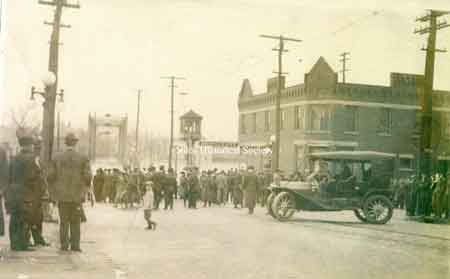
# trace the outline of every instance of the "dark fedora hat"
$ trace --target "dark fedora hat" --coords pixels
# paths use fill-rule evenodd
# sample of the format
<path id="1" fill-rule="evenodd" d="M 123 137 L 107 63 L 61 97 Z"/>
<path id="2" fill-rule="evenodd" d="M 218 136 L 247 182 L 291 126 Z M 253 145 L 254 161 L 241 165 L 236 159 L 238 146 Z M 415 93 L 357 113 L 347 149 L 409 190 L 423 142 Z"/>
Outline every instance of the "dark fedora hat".
<path id="1" fill-rule="evenodd" d="M 73 145 L 77 143 L 78 141 L 78 139 L 74 133 L 70 132 L 71 133 L 66 134 L 65 139 L 65 144 L 68 145 Z"/>

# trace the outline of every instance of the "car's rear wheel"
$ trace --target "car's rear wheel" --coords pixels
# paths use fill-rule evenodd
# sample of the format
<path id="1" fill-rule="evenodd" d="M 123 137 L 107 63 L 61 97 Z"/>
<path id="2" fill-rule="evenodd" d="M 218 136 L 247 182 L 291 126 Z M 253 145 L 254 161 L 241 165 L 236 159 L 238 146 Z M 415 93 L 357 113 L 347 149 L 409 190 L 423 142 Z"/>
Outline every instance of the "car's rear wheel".
<path id="1" fill-rule="evenodd" d="M 367 198 L 364 202 L 363 208 L 364 216 L 367 220 L 368 223 L 375 224 L 384 224 L 388 222 L 392 218 L 393 212 L 393 205 L 391 201 L 388 197 L 381 195 L 372 195 Z"/>
<path id="2" fill-rule="evenodd" d="M 281 192 L 275 197 L 273 202 L 272 205 L 272 210 L 274 215 L 277 220 L 282 221 L 286 221 L 290 219 L 292 217 L 296 210 L 296 206 L 295 197 L 291 194 L 287 192 Z"/>
<path id="3" fill-rule="evenodd" d="M 268 214 L 269 214 L 273 217 L 276 218 L 272 210 L 272 204 L 274 199 L 276 195 L 276 193 L 275 192 L 271 192 L 267 198 L 266 202 L 266 206 Z"/>
<path id="4" fill-rule="evenodd" d="M 364 213 L 362 209 L 356 209 L 354 210 L 353 210 L 355 215 L 357 218 L 358 219 L 363 222 L 367 222 L 367 220 L 364 215 Z"/>

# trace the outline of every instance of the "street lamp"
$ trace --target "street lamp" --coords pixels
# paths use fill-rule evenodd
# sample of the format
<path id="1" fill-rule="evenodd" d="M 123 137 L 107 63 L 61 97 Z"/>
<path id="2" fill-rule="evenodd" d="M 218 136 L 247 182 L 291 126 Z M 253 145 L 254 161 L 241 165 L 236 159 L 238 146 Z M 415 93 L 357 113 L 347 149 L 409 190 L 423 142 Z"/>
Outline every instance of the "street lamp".
<path id="1" fill-rule="evenodd" d="M 54 73 L 49 71 L 43 75 L 42 80 L 43 84 L 47 87 L 52 86 L 56 81 L 56 77 Z"/>
<path id="2" fill-rule="evenodd" d="M 43 97 L 46 102 L 50 96 L 47 93 L 48 89 L 56 83 L 56 77 L 54 73 L 49 71 L 50 72 L 45 73 L 41 80 L 45 88 L 44 92 L 37 91 L 35 87 L 33 85 L 31 88 L 31 93 L 30 100 L 35 100 L 34 95 L 39 95 Z M 64 102 L 64 91 L 65 90 L 61 89 L 59 94 L 55 94 L 60 97 L 60 102 Z"/>
<path id="3" fill-rule="evenodd" d="M 275 135 L 271 135 L 269 139 L 271 143 L 273 143 L 277 140 L 276 139 Z"/>
<path id="4" fill-rule="evenodd" d="M 56 85 L 57 79 L 55 73 L 48 71 L 42 78 L 42 82 L 44 86 L 44 92 L 40 91 L 37 91 L 35 87 L 31 87 L 31 91 L 30 100 L 35 100 L 34 95 L 40 95 L 44 99 L 43 108 L 43 126 L 42 124 L 43 130 L 43 156 L 42 156 L 44 164 L 48 163 L 51 158 L 52 150 L 53 146 L 54 128 L 54 119 L 55 101 L 56 97 L 60 97 L 59 101 L 63 103 L 64 94 L 64 90 L 60 90 L 60 94 L 56 93 Z"/>

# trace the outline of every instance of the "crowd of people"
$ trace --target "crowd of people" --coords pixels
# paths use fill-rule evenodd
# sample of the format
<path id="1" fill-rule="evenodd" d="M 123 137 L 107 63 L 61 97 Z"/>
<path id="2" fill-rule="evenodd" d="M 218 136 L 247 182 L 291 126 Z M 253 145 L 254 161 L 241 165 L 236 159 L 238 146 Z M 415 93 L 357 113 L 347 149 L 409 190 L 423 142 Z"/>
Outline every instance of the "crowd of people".
<path id="1" fill-rule="evenodd" d="M 131 171 L 128 167 L 123 170 L 115 169 L 97 169 L 93 181 L 93 192 L 96 202 L 111 203 L 115 207 L 126 208 L 140 206 L 147 191 L 146 185 L 150 184 L 153 195 L 153 211 L 162 208 L 166 210 L 173 210 L 174 199 L 181 199 L 186 208 L 193 209 L 200 207 L 221 206 L 230 203 L 236 208 L 249 207 L 249 213 L 253 213 L 253 209 L 258 201 L 263 206 L 268 194 L 267 189 L 272 181 L 272 175 L 269 171 L 256 173 L 254 167 L 250 166 L 245 170 L 231 169 L 227 171 L 215 169 L 199 171 L 197 167 L 187 168 L 177 174 L 171 167 L 167 171 L 163 165 L 158 168 L 152 166 L 143 170 L 136 168 Z"/>
<path id="2" fill-rule="evenodd" d="M 144 212 L 144 218 L 147 224 L 147 229 L 155 229 L 157 224 L 151 219 L 152 211 L 161 209 L 173 211 L 175 199 L 183 200 L 184 207 L 188 209 L 196 209 L 200 207 L 223 206 L 230 203 L 236 208 L 248 208 L 248 213 L 253 214 L 257 202 L 264 206 L 269 192 L 268 188 L 272 181 L 272 175 L 270 171 L 256 173 L 254 167 L 250 166 L 245 170 L 231 169 L 227 171 L 214 169 L 201 171 L 196 167 L 186 168 L 178 174 L 170 167 L 167 171 L 163 165 L 158 168 L 152 166 L 146 169 L 135 169 L 124 168 L 124 170 L 98 168 L 93 179 L 92 200 L 102 203 L 111 204 L 117 208 L 126 208 L 141 207 Z"/>
<path id="3" fill-rule="evenodd" d="M 450 214 L 450 181 L 446 175 L 437 173 L 428 177 L 424 175 L 419 176 L 415 175 L 406 178 L 394 179 L 392 181 L 392 186 L 394 194 L 393 199 L 397 208 L 404 209 L 406 210 L 406 215 L 412 217 L 433 217 L 438 220 L 444 218 L 448 219 Z"/>

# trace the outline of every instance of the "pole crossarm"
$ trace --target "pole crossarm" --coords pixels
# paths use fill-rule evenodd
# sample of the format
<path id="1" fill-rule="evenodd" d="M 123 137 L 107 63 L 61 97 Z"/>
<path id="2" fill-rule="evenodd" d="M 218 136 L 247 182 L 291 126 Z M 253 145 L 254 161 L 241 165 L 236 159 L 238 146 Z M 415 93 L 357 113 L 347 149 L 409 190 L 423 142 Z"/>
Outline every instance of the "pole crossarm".
<path id="1" fill-rule="evenodd" d="M 169 79 L 180 80 L 184 80 L 187 79 L 183 77 L 171 76 L 162 76 L 161 79 Z"/>
<path id="2" fill-rule="evenodd" d="M 81 7 L 79 3 L 75 4 L 66 3 L 68 2 L 65 0 L 57 0 L 51 1 L 39 0 L 38 3 L 43 5 L 58 6 L 60 3 L 58 2 L 61 2 L 61 5 L 62 7 L 71 8 L 80 9 Z"/>
<path id="3" fill-rule="evenodd" d="M 429 50 L 435 52 L 439 52 L 443 53 L 447 52 L 447 49 L 431 49 Z M 423 47 L 420 49 L 423 51 L 427 51 L 430 49 Z"/>
<path id="4" fill-rule="evenodd" d="M 272 71 L 272 73 L 284 75 L 282 76 L 287 75 L 290 74 L 288 72 L 284 72 Z"/>
<path id="5" fill-rule="evenodd" d="M 260 35 L 260 37 L 265 38 L 281 40 L 286 41 L 302 42 L 302 40 L 298 39 L 292 38 L 281 36 L 265 35 Z"/>
<path id="6" fill-rule="evenodd" d="M 290 50 L 284 49 L 272 48 L 273 51 L 290 52 L 288 51 Z"/>
<path id="7" fill-rule="evenodd" d="M 44 21 L 43 23 L 46 25 L 49 25 L 54 27 L 67 28 L 71 28 L 71 25 L 65 24 L 59 24 L 57 25 L 53 22 Z"/>

